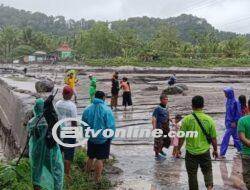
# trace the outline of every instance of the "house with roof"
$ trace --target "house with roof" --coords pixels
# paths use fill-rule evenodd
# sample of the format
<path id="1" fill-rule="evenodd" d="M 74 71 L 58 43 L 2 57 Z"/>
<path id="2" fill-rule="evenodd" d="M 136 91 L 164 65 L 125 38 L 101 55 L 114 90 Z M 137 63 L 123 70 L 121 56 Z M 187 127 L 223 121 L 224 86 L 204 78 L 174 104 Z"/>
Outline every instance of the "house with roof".
<path id="1" fill-rule="evenodd" d="M 49 63 L 50 60 L 48 58 L 48 54 L 46 52 L 42 51 L 36 51 L 28 55 L 24 55 L 18 58 L 16 58 L 18 59 L 13 61 L 16 63 L 26 63 L 24 64 L 33 63 Z"/>
<path id="2" fill-rule="evenodd" d="M 63 43 L 60 47 L 56 49 L 57 57 L 58 55 L 59 60 L 63 60 L 70 59 L 74 58 L 74 53 L 73 49 L 70 48 L 69 44 L 65 42 L 66 43 Z"/>

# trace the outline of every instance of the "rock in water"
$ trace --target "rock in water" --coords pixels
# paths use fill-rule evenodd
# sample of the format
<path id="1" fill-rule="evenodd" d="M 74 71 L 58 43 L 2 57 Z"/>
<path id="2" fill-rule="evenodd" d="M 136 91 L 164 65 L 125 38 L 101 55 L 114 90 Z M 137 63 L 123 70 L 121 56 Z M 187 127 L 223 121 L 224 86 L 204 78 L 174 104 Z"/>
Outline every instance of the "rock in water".
<path id="1" fill-rule="evenodd" d="M 166 89 L 162 91 L 162 95 L 163 94 L 169 95 L 182 94 L 184 90 L 181 88 L 177 86 L 171 86 Z"/>
<path id="2" fill-rule="evenodd" d="M 188 89 L 187 85 L 183 84 L 176 84 L 175 86 L 182 88 L 184 91 L 188 90 Z"/>
<path id="3" fill-rule="evenodd" d="M 145 88 L 144 91 L 158 91 L 158 87 L 156 86 L 152 86 Z"/>
<path id="4" fill-rule="evenodd" d="M 123 171 L 123 170 L 115 166 L 107 165 L 106 166 L 104 169 L 105 173 L 109 174 L 118 175 L 124 172 Z"/>
<path id="5" fill-rule="evenodd" d="M 54 86 L 54 82 L 48 79 L 45 79 L 41 80 L 35 83 L 35 87 L 37 92 L 40 93 L 47 92 L 51 92 L 53 90 Z"/>

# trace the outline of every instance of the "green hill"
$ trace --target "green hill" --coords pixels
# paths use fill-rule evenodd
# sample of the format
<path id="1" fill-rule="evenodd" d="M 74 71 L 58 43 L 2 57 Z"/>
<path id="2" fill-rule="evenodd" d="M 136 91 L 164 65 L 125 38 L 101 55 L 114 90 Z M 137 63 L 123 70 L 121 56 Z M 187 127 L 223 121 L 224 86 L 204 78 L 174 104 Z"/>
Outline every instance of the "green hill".
<path id="1" fill-rule="evenodd" d="M 111 25 L 112 29 L 117 30 L 125 28 L 131 29 L 135 31 L 139 39 L 144 41 L 148 41 L 152 39 L 156 34 L 158 29 L 166 24 L 171 25 L 176 27 L 178 35 L 179 40 L 193 43 L 194 41 L 192 35 L 195 33 L 213 33 L 217 38 L 220 41 L 231 38 L 237 36 L 235 33 L 229 32 L 223 32 L 216 29 L 204 19 L 200 18 L 190 15 L 183 14 L 177 17 L 173 17 L 166 19 L 144 17 L 140 17 L 130 18 L 126 20 L 121 20 L 112 22 Z M 33 13 L 29 11 L 19 10 L 8 6 L 0 5 L 0 27 L 4 26 L 9 25 L 15 26 L 19 28 L 30 27 L 34 30 L 49 33 L 60 35 L 70 35 L 75 33 L 80 29 L 91 29 L 92 27 L 97 21 L 91 20 L 86 20 L 82 19 L 77 21 L 71 19 L 67 21 L 64 16 L 48 16 L 45 14 L 38 12 Z"/>

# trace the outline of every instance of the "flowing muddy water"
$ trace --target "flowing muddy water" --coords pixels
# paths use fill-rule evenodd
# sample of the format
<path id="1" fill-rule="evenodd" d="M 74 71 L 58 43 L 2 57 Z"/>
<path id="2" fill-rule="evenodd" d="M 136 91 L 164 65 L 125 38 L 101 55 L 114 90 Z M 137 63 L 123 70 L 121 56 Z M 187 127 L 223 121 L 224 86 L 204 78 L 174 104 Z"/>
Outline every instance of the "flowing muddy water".
<path id="1" fill-rule="evenodd" d="M 114 189 L 121 190 L 138 190 L 183 189 L 188 189 L 187 173 L 186 172 L 184 159 L 174 159 L 171 157 L 172 149 L 167 150 L 168 158 L 162 162 L 155 162 L 152 142 L 153 144 L 153 139 L 114 139 L 111 151 L 116 157 L 118 161 L 115 165 L 122 169 L 123 173 L 118 177 L 114 175 L 113 178 L 118 182 L 118 186 Z M 234 86 L 237 96 L 243 94 L 248 95 L 250 88 L 248 77 L 236 76 L 233 77 L 233 84 L 230 80 L 231 76 L 222 75 L 218 76 L 214 75 L 205 75 L 197 74 L 195 75 L 183 74 L 178 75 L 178 76 L 179 81 L 188 85 L 189 89 L 185 95 L 177 95 L 169 96 L 169 109 L 172 117 L 177 113 L 185 115 L 191 112 L 191 98 L 195 95 L 199 94 L 204 96 L 206 101 L 205 107 L 205 111 L 211 115 L 215 120 L 217 125 L 218 139 L 218 143 L 220 143 L 224 130 L 224 124 L 225 100 L 223 92 L 223 88 L 227 86 Z M 154 107 L 158 104 L 161 91 L 166 87 L 165 75 L 139 74 L 127 74 L 132 84 L 132 91 L 134 106 L 133 111 L 123 111 L 121 106 L 115 114 L 117 128 L 151 129 L 151 117 Z M 213 168 L 215 189 L 245 189 L 241 174 L 241 163 L 239 157 L 236 156 L 236 150 L 231 146 L 228 151 L 226 160 L 222 161 L 213 161 Z M 111 73 L 95 73 L 98 80 L 98 89 L 103 90 L 109 94 Z M 82 81 L 78 87 L 78 91 L 81 95 L 78 97 L 84 97 L 84 100 L 80 100 L 79 108 L 80 106 L 79 114 L 81 114 L 87 97 L 88 82 L 86 82 L 86 76 L 79 79 Z M 198 178 L 201 189 L 205 189 L 203 177 L 199 170 Z M 158 86 L 158 91 L 148 91 L 144 89 L 153 85 Z M 119 98 L 119 104 L 121 104 L 122 98 Z M 107 98 L 107 103 L 111 100 Z M 183 149 L 182 153 L 185 153 L 185 149 Z"/>
<path id="2" fill-rule="evenodd" d="M 111 180 L 117 182 L 116 190 L 138 190 L 183 189 L 188 189 L 188 183 L 184 159 L 173 159 L 171 156 L 172 148 L 167 150 L 168 158 L 162 162 L 155 162 L 152 142 L 153 144 L 153 139 L 121 139 L 117 138 L 112 142 L 111 153 L 115 155 L 117 162 L 115 165 L 124 171 L 121 175 L 110 174 Z M 171 117 L 177 114 L 185 115 L 191 113 L 191 100 L 194 95 L 202 95 L 205 99 L 205 112 L 209 113 L 215 120 L 217 125 L 218 141 L 220 144 L 224 129 L 225 97 L 224 99 L 223 88 L 227 86 L 233 86 L 236 91 L 236 95 L 244 94 L 249 97 L 250 91 L 250 78 L 245 76 L 214 74 L 177 74 L 178 82 L 186 84 L 190 89 L 183 95 L 175 95 L 169 96 L 169 109 Z M 120 106 L 118 111 L 114 112 L 116 119 L 116 127 L 126 129 L 131 128 L 136 129 L 151 129 L 151 117 L 154 107 L 159 104 L 159 97 L 162 90 L 166 88 L 166 80 L 169 75 L 159 74 L 149 74 L 131 73 L 127 72 L 126 76 L 128 77 L 131 83 L 132 92 L 134 107 L 133 111 L 126 111 Z M 242 179 L 240 158 L 235 155 L 236 150 L 230 145 L 227 159 L 223 161 L 213 161 L 213 168 L 215 189 L 245 189 Z M 78 116 L 80 117 L 85 107 L 89 104 L 88 93 L 88 71 L 87 71 L 78 76 L 80 82 L 77 86 L 78 100 Z M 102 90 L 110 95 L 110 92 L 112 72 L 102 71 L 94 71 L 98 81 L 97 85 L 98 90 Z M 53 79 L 56 76 L 52 69 L 47 68 L 46 72 L 42 73 L 38 71 L 31 74 L 35 76 L 46 76 Z M 63 86 L 63 74 L 61 71 L 56 78 L 56 82 L 59 89 L 58 99 Z M 198 178 L 201 189 L 205 189 L 202 175 L 199 170 Z M 159 90 L 155 91 L 146 90 L 147 87 L 157 86 Z M 121 105 L 122 97 L 119 97 L 119 105 Z M 106 102 L 110 103 L 110 98 L 107 98 Z M 120 74 L 120 79 L 123 75 L 124 74 Z M 183 155 L 185 151 L 183 148 Z"/>

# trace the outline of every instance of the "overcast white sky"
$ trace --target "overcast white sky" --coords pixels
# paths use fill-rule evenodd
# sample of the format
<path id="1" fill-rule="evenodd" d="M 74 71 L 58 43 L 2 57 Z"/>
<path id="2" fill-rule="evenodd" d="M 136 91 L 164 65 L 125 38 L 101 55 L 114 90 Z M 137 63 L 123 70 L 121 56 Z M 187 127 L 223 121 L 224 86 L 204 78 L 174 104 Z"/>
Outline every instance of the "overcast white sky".
<path id="1" fill-rule="evenodd" d="M 124 19 L 137 16 L 144 16 L 166 18 L 173 16 L 177 16 L 183 13 L 189 13 L 206 19 L 210 23 L 218 29 L 227 31 L 231 31 L 241 33 L 250 33 L 250 0 L 0 0 L 0 4 L 2 4 L 34 12 L 37 11 L 45 13 L 52 16 L 62 15 L 69 19 L 69 18 L 78 19 L 83 18 L 85 19 L 106 20 L 110 21 L 120 19 Z"/>

